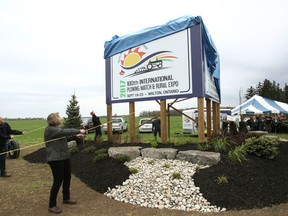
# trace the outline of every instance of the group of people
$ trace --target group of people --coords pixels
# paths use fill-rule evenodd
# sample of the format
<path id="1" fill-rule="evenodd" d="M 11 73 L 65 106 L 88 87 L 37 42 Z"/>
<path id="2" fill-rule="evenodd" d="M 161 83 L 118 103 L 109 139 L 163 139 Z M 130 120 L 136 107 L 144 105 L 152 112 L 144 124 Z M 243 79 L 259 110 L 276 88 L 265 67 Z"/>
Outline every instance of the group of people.
<path id="1" fill-rule="evenodd" d="M 255 115 L 250 118 L 247 122 L 247 124 L 248 130 L 255 131 L 265 131 L 275 133 L 285 132 L 283 131 L 282 130 L 282 126 L 286 120 L 286 116 L 283 114 L 269 114 L 263 115 L 265 114 L 261 114 L 259 115 Z"/>
<path id="2" fill-rule="evenodd" d="M 77 203 L 77 201 L 71 198 L 70 196 L 71 166 L 70 155 L 68 147 L 68 142 L 67 138 L 73 136 L 80 138 L 84 138 L 87 131 L 84 129 L 73 129 L 75 128 L 65 129 L 59 127 L 62 123 L 62 119 L 58 113 L 51 113 L 47 118 L 48 125 L 45 129 L 44 134 L 44 138 L 46 149 L 46 158 L 51 170 L 53 177 L 53 183 L 50 192 L 48 208 L 49 212 L 58 214 L 62 212 L 61 208 L 57 207 L 57 199 L 58 193 L 62 185 L 63 200 L 63 204 L 68 204 L 72 205 Z M 0 118 L 0 177 L 12 177 L 6 171 L 6 164 L 7 144 L 9 140 L 13 138 L 12 134 L 17 135 L 23 135 L 27 133 L 25 132 L 11 129 L 10 125 L 1 117 Z M 101 138 L 102 134 L 101 127 L 101 123 L 99 117 L 95 115 L 94 111 L 90 112 L 95 130 L 95 140 Z"/>
<path id="3" fill-rule="evenodd" d="M 64 129 L 59 127 L 62 123 L 62 119 L 58 113 L 52 113 L 48 115 L 47 120 L 48 125 L 45 129 L 44 134 L 44 138 L 46 149 L 46 158 L 52 173 L 53 177 L 53 183 L 50 192 L 48 208 L 49 212 L 58 214 L 62 212 L 62 209 L 58 207 L 57 202 L 57 198 L 59 191 L 62 185 L 63 200 L 63 204 L 73 205 L 77 203 L 77 201 L 71 198 L 70 193 L 71 171 L 71 166 L 70 155 L 68 147 L 68 142 L 67 138 L 73 136 L 79 138 L 83 138 L 87 132 L 85 129 L 76 129 L 72 128 Z M 4 121 L 2 117 L 0 117 L 0 167 L 1 177 L 8 177 L 12 176 L 6 172 L 6 165 L 5 161 L 7 149 L 6 147 L 8 142 L 12 138 L 11 134 L 18 135 L 23 135 L 27 133 L 25 132 L 11 129 L 10 125 Z M 95 140 L 101 138 L 102 134 L 101 127 L 101 123 L 99 118 L 94 111 L 90 112 L 95 130 Z M 160 119 L 156 118 L 153 122 L 153 129 L 155 138 L 157 137 L 157 133 L 161 136 L 160 124 Z"/>

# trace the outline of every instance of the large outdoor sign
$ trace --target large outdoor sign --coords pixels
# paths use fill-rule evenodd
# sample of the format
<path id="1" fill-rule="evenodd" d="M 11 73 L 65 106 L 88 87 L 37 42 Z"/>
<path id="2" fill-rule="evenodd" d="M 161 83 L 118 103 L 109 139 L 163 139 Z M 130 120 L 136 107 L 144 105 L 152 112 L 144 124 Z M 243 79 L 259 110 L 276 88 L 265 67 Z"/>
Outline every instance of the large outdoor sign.
<path id="1" fill-rule="evenodd" d="M 166 96 L 180 96 L 188 93 L 192 94 L 191 62 L 190 39 L 190 33 L 187 29 L 182 31 L 160 39 L 135 47 L 113 56 L 111 59 L 111 101 L 132 100 L 143 98 L 149 99 L 147 98 Z"/>
<path id="2" fill-rule="evenodd" d="M 209 98 L 220 102 L 220 74 L 218 53 L 200 17 L 182 17 L 161 26 L 145 29 L 135 34 L 127 35 L 122 37 L 114 36 L 111 41 L 106 41 L 105 46 L 104 57 L 106 60 L 106 104 L 115 103 L 154 100 L 182 98 L 203 97 Z"/>

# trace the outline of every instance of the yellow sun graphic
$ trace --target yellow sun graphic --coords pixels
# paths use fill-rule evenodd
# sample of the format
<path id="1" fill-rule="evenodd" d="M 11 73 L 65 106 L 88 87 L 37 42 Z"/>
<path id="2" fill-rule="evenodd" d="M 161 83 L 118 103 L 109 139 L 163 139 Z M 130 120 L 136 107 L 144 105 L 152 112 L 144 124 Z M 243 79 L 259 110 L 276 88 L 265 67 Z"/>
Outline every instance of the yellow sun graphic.
<path id="1" fill-rule="evenodd" d="M 137 48 L 133 50 L 131 49 L 130 48 L 127 54 L 124 54 L 124 58 L 125 59 L 121 60 L 121 65 L 123 65 L 125 67 L 130 67 L 136 64 L 141 60 L 143 55 L 147 53 L 143 52 L 139 52 L 139 48 L 141 47 L 137 47 Z"/>

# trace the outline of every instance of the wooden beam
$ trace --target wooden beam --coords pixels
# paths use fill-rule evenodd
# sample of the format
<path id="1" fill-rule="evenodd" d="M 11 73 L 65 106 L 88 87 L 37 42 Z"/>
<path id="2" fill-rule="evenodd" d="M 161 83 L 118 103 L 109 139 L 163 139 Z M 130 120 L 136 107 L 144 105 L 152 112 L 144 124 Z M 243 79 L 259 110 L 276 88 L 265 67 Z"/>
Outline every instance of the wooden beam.
<path id="1" fill-rule="evenodd" d="M 130 141 L 131 143 L 135 143 L 136 142 L 135 131 L 135 104 L 134 102 L 129 102 L 129 121 L 130 125 L 129 125 Z"/>
<path id="2" fill-rule="evenodd" d="M 161 142 L 165 144 L 167 142 L 166 125 L 166 100 L 161 100 L 160 103 L 160 112 L 161 128 Z"/>
<path id="3" fill-rule="evenodd" d="M 211 122 L 212 124 L 211 109 L 211 100 L 207 98 L 206 101 L 206 110 L 207 126 L 207 137 L 211 138 L 212 134 L 212 129 Z"/>
<path id="4" fill-rule="evenodd" d="M 213 121 L 213 135 L 216 135 L 217 133 L 217 123 L 216 121 L 217 117 L 216 102 L 214 101 L 212 101 L 212 107 L 213 119 L 212 123 Z"/>
<path id="5" fill-rule="evenodd" d="M 221 134 L 220 123 L 220 104 L 218 103 L 216 103 L 216 108 L 217 114 L 216 112 L 217 117 L 216 120 L 217 135 Z"/>
<path id="6" fill-rule="evenodd" d="M 107 132 L 108 140 L 109 142 L 113 142 L 112 124 L 112 104 L 107 104 Z"/>
<path id="7" fill-rule="evenodd" d="M 168 118 L 167 117 L 168 121 L 167 123 L 168 131 L 167 129 L 168 134 L 168 138 L 170 141 L 170 106 L 172 105 L 168 104 L 167 116 Z"/>
<path id="8" fill-rule="evenodd" d="M 199 97 L 198 100 L 198 141 L 200 142 L 204 142 L 205 140 L 205 126 L 204 109 L 204 99 L 203 97 Z"/>

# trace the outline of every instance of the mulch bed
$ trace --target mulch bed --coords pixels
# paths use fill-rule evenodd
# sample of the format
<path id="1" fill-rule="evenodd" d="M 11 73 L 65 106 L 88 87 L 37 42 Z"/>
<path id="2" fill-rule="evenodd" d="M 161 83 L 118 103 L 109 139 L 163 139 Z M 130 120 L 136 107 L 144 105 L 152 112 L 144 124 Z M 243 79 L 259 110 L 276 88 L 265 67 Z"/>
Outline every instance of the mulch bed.
<path id="1" fill-rule="evenodd" d="M 232 164 L 228 159 L 227 154 L 221 153 L 221 162 L 207 169 L 200 170 L 194 176 L 195 185 L 199 187 L 204 196 L 210 203 L 219 207 L 224 207 L 228 210 L 237 210 L 244 209 L 261 208 L 288 202 L 288 143 L 282 142 L 279 147 L 281 152 L 273 160 L 269 160 L 250 155 L 248 155 L 248 160 L 242 164 Z M 81 150 L 71 155 L 72 167 L 72 173 L 88 186 L 93 189 L 101 193 L 107 192 L 108 187 L 112 188 L 119 185 L 128 178 L 130 174 L 128 168 L 123 163 L 111 158 L 95 162 L 92 161 L 95 156 L 95 153 L 85 153 L 81 151 L 85 147 L 93 145 L 98 149 L 103 148 L 108 148 L 113 146 L 113 144 L 106 142 L 99 144 L 90 141 L 85 144 L 77 147 Z M 46 153 L 44 148 L 42 148 L 24 157 L 24 159 L 32 163 L 45 163 Z M 167 147 L 172 147 L 181 150 L 187 150 L 196 149 L 195 144 L 187 144 L 179 146 L 175 146 L 172 144 L 158 144 L 158 148 Z M 218 184 L 215 179 L 222 176 L 226 176 L 228 180 L 228 184 Z M 150 144 L 138 143 L 137 146 L 150 147 Z M 121 144 L 121 146 L 128 146 L 132 144 Z"/>

